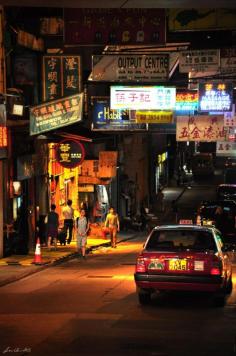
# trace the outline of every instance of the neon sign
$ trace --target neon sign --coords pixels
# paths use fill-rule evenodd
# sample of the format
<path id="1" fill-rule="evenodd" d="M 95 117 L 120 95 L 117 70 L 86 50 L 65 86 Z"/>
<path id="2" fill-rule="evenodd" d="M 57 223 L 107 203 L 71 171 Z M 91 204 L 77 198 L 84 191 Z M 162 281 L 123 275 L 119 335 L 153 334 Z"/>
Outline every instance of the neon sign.
<path id="1" fill-rule="evenodd" d="M 176 94 L 176 99 L 175 110 L 177 113 L 179 112 L 183 113 L 184 112 L 194 111 L 198 109 L 198 92 L 195 90 L 178 90 Z"/>
<path id="2" fill-rule="evenodd" d="M 199 111 L 207 112 L 211 111 L 220 112 L 226 112 L 232 110 L 232 84 L 228 83 L 218 82 L 207 82 L 205 83 L 199 83 Z"/>
<path id="3" fill-rule="evenodd" d="M 136 87 L 122 86 L 111 86 L 110 97 L 110 108 L 118 110 L 120 109 L 137 110 L 174 110 L 175 106 L 176 96 L 176 88 L 171 87 L 155 86 L 140 86 Z"/>

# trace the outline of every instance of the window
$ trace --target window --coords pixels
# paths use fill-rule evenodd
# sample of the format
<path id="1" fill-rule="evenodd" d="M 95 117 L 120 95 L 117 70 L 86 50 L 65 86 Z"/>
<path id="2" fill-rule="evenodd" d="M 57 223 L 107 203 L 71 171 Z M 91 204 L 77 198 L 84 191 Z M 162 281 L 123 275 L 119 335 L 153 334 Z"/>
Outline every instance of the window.
<path id="1" fill-rule="evenodd" d="M 199 231 L 184 229 L 182 230 L 157 230 L 153 232 L 147 244 L 146 249 L 149 250 L 169 250 L 173 251 L 178 250 L 189 250 L 187 249 L 196 250 L 212 250 L 216 251 L 217 249 L 215 241 L 213 236 L 210 232 L 206 231 Z"/>

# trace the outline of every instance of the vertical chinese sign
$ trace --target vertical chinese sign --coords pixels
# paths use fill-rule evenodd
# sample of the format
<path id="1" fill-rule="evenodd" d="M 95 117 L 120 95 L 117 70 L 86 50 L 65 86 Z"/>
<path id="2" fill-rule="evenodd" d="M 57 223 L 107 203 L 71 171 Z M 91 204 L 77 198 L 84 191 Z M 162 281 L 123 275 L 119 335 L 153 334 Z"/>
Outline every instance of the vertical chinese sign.
<path id="1" fill-rule="evenodd" d="M 65 96 L 69 96 L 74 94 L 78 94 L 81 90 L 81 63 L 80 56 L 43 56 L 43 100 L 48 101 L 58 99 Z"/>
<path id="2" fill-rule="evenodd" d="M 7 127 L 1 126 L 0 127 L 0 148 L 6 148 L 8 144 L 7 133 Z"/>

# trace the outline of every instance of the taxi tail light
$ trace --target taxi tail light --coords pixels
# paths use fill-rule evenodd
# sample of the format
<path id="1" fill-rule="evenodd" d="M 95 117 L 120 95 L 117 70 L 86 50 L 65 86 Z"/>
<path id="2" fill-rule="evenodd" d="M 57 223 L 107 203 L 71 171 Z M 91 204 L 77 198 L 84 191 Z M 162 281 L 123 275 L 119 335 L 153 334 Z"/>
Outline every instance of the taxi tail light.
<path id="1" fill-rule="evenodd" d="M 222 263 L 220 259 L 216 256 L 214 256 L 211 269 L 210 272 L 211 275 L 218 275 L 218 276 L 222 274 Z"/>
<path id="2" fill-rule="evenodd" d="M 144 257 L 141 256 L 137 258 L 136 267 L 136 272 L 146 272 L 146 269 Z"/>

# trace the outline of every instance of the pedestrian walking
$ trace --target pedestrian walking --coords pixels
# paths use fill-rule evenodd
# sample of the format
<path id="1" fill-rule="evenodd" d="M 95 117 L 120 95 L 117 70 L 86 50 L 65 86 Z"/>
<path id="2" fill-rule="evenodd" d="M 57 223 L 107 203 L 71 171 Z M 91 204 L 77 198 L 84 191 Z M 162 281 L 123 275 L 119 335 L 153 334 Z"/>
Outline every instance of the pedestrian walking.
<path id="1" fill-rule="evenodd" d="M 110 207 L 109 212 L 107 215 L 105 222 L 105 227 L 108 227 L 110 232 L 111 242 L 111 246 L 114 248 L 116 248 L 117 238 L 117 232 L 119 232 L 120 228 L 120 224 L 118 215 L 113 207 Z"/>
<path id="2" fill-rule="evenodd" d="M 81 251 L 82 256 L 84 259 L 86 254 L 87 236 L 90 226 L 90 223 L 87 217 L 86 216 L 86 212 L 83 208 L 82 210 L 81 208 L 80 215 L 76 220 L 76 227 L 77 245 L 77 249 L 79 253 Z"/>
<path id="3" fill-rule="evenodd" d="M 56 250 L 57 246 L 58 231 L 59 223 L 59 216 L 57 212 L 56 214 L 56 205 L 54 204 L 51 205 L 51 209 L 50 211 L 46 217 L 47 231 L 47 244 L 48 248 L 51 248 L 53 243 Z"/>
<path id="4" fill-rule="evenodd" d="M 68 245 L 69 243 L 70 245 L 72 238 L 74 223 L 74 210 L 72 207 L 72 200 L 68 198 L 67 205 L 63 208 L 62 213 L 64 220 L 64 228 L 66 232 L 67 233 L 69 229 L 69 235 L 67 241 Z"/>

